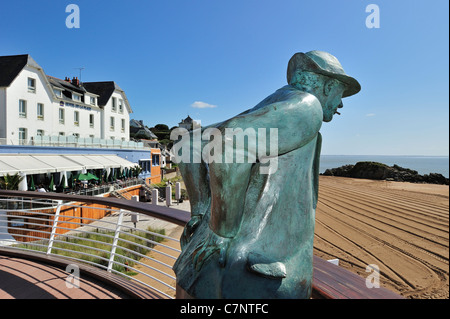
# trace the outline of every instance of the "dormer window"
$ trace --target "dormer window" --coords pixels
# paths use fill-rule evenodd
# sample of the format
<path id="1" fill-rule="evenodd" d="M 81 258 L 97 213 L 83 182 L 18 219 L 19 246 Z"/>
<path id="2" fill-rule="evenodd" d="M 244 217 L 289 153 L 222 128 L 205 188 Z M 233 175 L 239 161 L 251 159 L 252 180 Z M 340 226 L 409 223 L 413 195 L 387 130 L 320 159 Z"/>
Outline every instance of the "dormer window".
<path id="1" fill-rule="evenodd" d="M 35 93 L 36 91 L 36 80 L 32 78 L 28 78 L 28 92 Z"/>
<path id="2" fill-rule="evenodd" d="M 79 101 L 80 103 L 81 99 L 81 95 L 75 94 L 77 93 L 72 93 L 72 99 L 75 101 Z"/>
<path id="3" fill-rule="evenodd" d="M 92 105 L 96 105 L 96 98 L 94 97 L 90 97 L 90 104 Z"/>
<path id="4" fill-rule="evenodd" d="M 62 90 L 54 88 L 53 91 L 56 96 L 56 97 L 61 98 L 62 98 Z"/>

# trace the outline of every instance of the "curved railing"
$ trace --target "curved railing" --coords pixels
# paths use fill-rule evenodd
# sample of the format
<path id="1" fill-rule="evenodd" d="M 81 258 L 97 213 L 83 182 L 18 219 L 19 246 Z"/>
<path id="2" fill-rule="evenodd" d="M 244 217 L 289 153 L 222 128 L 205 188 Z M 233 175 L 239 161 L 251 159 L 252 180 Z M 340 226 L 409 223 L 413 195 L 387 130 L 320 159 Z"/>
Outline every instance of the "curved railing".
<path id="1" fill-rule="evenodd" d="M 180 252 L 178 239 L 183 227 L 190 220 L 190 213 L 186 211 L 129 200 L 90 196 L 0 190 L 0 255 L 5 245 L 17 252 L 29 252 L 43 256 L 59 256 L 79 263 L 93 266 L 106 274 L 110 273 L 118 275 L 147 288 L 164 298 L 175 298 L 176 280 L 172 267 Z M 358 298 L 403 298 L 385 288 L 369 289 L 366 285 L 365 279 L 342 268 L 314 256 L 313 298 L 341 299 Z"/>
<path id="2" fill-rule="evenodd" d="M 179 233 L 190 217 L 190 212 L 135 201 L 110 198 L 50 193 L 26 192 L 0 190 L 0 246 L 52 256 L 64 257 L 77 263 L 87 264 L 111 273 L 122 276 L 147 287 L 168 298 L 174 298 L 176 279 L 171 267 L 180 253 L 179 242 Z"/>

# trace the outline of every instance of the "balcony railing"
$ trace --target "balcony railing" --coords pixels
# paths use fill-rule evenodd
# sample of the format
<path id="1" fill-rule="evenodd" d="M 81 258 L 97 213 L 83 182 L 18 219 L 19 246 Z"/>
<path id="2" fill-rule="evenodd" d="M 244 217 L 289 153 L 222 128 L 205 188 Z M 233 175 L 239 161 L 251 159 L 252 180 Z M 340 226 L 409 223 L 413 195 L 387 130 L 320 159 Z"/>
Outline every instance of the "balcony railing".
<path id="1" fill-rule="evenodd" d="M 0 138 L 0 145 L 15 145 L 38 146 L 78 147 L 83 148 L 98 148 L 121 149 L 136 149 L 138 150 L 147 149 L 142 142 L 127 141 L 95 138 L 80 138 L 73 136 L 35 136 L 29 139 L 23 139 L 15 142 L 12 139 Z"/>

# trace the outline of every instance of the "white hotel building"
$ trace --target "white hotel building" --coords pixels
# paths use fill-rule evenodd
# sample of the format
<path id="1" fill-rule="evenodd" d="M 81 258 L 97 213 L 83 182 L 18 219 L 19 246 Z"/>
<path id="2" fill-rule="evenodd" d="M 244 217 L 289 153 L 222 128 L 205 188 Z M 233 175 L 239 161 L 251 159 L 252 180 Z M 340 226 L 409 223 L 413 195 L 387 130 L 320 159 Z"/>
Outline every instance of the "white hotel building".
<path id="1" fill-rule="evenodd" d="M 124 91 L 113 81 L 105 82 L 88 82 L 82 83 L 76 78 L 62 80 L 46 75 L 41 67 L 30 56 L 26 55 L 4 56 L 0 57 L 0 145 L 44 145 L 110 147 L 120 148 L 124 147 L 135 146 L 134 142 L 129 142 L 129 115 L 132 111 Z"/>
<path id="2" fill-rule="evenodd" d="M 155 166 L 159 166 L 159 160 L 152 163 L 152 149 L 139 142 L 129 141 L 129 128 L 131 108 L 125 92 L 113 81 L 101 82 L 81 82 L 76 78 L 59 79 L 45 74 L 41 66 L 29 55 L 24 55 L 0 56 L 0 177 L 9 174 L 21 173 L 30 181 L 31 176 L 41 180 L 45 174 L 55 177 L 59 181 L 71 175 L 89 170 L 122 170 L 127 167 L 141 166 L 143 170 L 139 176 L 148 182 L 160 179 L 160 171 L 154 171 Z"/>

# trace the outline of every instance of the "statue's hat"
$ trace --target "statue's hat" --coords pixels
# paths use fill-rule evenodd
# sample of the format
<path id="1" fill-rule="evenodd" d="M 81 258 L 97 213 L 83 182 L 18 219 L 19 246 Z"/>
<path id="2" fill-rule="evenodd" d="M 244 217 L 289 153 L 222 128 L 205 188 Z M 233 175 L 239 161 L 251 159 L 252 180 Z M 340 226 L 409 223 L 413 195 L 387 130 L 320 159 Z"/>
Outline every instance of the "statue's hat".
<path id="1" fill-rule="evenodd" d="M 305 53 L 297 53 L 293 55 L 288 64 L 287 77 L 289 83 L 295 70 L 299 69 L 312 72 L 334 78 L 346 84 L 347 87 L 343 94 L 343 97 L 347 97 L 357 93 L 362 89 L 358 81 L 352 77 L 348 76 L 345 72 L 337 58 L 326 52 L 316 50 Z"/>

